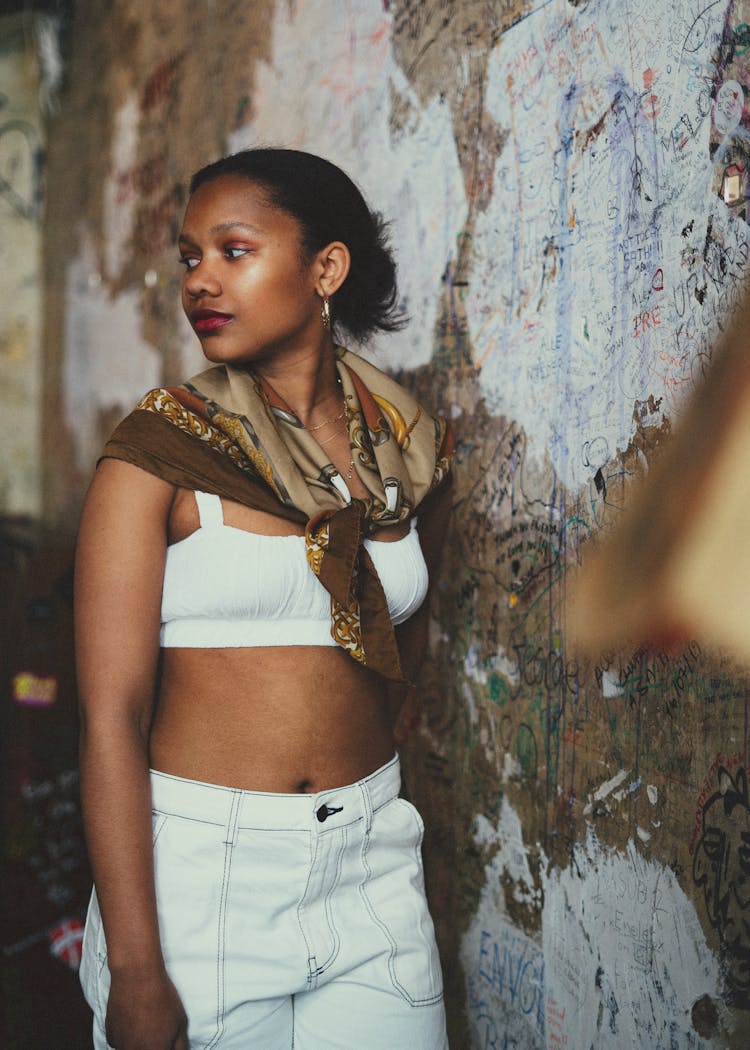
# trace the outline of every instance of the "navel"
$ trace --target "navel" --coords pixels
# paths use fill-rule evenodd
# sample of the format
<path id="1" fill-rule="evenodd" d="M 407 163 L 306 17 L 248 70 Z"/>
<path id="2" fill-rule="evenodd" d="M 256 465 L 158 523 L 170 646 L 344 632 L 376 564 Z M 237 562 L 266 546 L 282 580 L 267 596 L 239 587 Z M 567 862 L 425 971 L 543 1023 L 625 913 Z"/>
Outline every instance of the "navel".
<path id="1" fill-rule="evenodd" d="M 296 790 L 299 793 L 309 793 L 312 787 L 312 783 L 309 779 L 305 779 L 298 783 Z"/>

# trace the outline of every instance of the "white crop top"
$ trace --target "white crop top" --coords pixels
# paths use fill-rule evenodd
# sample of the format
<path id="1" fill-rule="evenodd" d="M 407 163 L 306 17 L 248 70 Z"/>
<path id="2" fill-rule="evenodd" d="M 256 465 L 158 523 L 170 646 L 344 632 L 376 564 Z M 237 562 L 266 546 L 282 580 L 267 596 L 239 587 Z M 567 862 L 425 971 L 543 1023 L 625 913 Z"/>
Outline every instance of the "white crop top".
<path id="1" fill-rule="evenodd" d="M 330 633 L 331 619 L 330 596 L 307 564 L 304 536 L 265 536 L 224 524 L 221 500 L 216 495 L 195 491 L 201 526 L 194 533 L 167 548 L 161 612 L 161 643 L 162 647 L 217 648 L 283 645 L 337 645 Z M 400 540 L 389 542 L 363 540 L 384 589 L 392 622 L 399 625 L 418 609 L 427 593 L 428 575 L 413 518 L 410 532 Z"/>

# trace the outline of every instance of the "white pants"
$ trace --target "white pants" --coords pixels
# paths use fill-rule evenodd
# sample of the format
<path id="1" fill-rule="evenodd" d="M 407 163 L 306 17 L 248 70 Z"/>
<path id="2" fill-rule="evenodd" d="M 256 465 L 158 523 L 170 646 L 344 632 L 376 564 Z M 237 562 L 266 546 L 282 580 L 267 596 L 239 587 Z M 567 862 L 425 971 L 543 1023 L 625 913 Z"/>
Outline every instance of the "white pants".
<path id="1" fill-rule="evenodd" d="M 370 776 L 350 786 L 309 795 L 246 792 L 152 772 L 155 872 L 161 941 L 167 968 L 188 1014 L 190 1050 L 447 1050 L 440 965 L 425 897 L 421 856 L 422 820 L 412 805 L 399 797 L 400 773 L 397 757 Z M 93 893 L 86 926 L 80 977 L 85 995 L 94 1012 L 94 1047 L 105 1049 L 104 1022 L 109 985 L 106 948 L 97 901 Z"/>

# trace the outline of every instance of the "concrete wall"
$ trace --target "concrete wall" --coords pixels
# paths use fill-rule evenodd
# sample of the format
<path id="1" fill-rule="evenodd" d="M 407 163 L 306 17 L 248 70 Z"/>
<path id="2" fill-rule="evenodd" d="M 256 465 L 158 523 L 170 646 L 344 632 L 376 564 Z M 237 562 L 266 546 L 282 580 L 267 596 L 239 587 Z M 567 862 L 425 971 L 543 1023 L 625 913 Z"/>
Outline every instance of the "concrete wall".
<path id="1" fill-rule="evenodd" d="M 427 876 L 444 956 L 453 1050 L 746 1047 L 750 1042 L 750 894 L 747 688 L 695 642 L 682 655 L 612 652 L 597 665 L 580 663 L 569 650 L 562 607 L 568 575 L 588 538 L 620 515 L 631 479 L 644 471 L 710 359 L 713 337 L 737 304 L 748 266 L 745 87 L 748 83 L 750 2 L 639 0 L 443 2 L 349 0 L 204 3 L 166 0 L 158 6 L 118 0 L 107 9 L 79 0 L 66 95 L 50 141 L 47 289 L 47 516 L 71 523 L 97 450 L 113 423 L 148 386 L 194 371 L 201 361 L 179 313 L 175 236 L 188 172 L 222 152 L 261 142 L 305 147 L 334 159 L 354 175 L 376 206 L 392 217 L 410 328 L 371 347 L 373 358 L 453 416 L 459 435 L 455 512 L 420 696 L 404 714 L 403 733 L 412 794 L 427 816 Z"/>

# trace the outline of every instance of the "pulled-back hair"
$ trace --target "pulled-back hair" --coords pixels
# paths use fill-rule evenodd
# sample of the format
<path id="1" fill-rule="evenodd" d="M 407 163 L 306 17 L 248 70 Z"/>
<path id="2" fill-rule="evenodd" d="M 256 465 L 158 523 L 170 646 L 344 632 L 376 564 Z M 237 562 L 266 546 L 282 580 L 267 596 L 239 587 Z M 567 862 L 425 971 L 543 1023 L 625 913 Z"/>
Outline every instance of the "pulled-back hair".
<path id="1" fill-rule="evenodd" d="M 331 301 L 332 320 L 335 328 L 342 327 L 358 342 L 377 330 L 393 331 L 402 327 L 407 319 L 399 308 L 395 263 L 387 241 L 387 224 L 379 213 L 371 212 L 360 191 L 349 177 L 337 166 L 313 154 L 291 149 L 266 147 L 245 150 L 218 160 L 195 173 L 190 182 L 190 193 L 205 183 L 224 176 L 242 176 L 262 187 L 270 204 L 290 214 L 301 225 L 303 249 L 311 255 L 333 241 L 342 241 L 350 251 L 351 264 L 348 276 Z"/>

